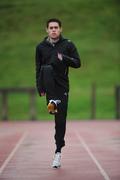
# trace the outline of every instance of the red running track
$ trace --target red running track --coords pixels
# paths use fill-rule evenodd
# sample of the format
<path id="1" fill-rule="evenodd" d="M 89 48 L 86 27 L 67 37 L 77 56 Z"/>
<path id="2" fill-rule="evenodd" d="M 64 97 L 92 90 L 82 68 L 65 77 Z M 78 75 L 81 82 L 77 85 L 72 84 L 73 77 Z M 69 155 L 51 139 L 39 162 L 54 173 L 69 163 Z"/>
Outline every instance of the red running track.
<path id="1" fill-rule="evenodd" d="M 105 121 L 67 121 L 66 141 L 66 145 L 62 151 L 62 157 L 61 161 L 62 165 L 60 169 L 52 169 L 51 166 L 52 160 L 54 156 L 54 121 L 44 122 L 18 122 L 0 123 L 0 180 L 65 180 L 120 180 L 120 121 Z"/>

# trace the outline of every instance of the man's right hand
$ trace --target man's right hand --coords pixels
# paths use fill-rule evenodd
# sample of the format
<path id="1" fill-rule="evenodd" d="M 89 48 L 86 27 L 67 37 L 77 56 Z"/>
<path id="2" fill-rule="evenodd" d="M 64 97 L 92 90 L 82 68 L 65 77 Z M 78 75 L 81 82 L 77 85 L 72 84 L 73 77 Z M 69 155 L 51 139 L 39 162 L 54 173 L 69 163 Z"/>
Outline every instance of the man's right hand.
<path id="1" fill-rule="evenodd" d="M 44 96 L 45 96 L 45 93 L 43 92 L 39 95 Z"/>

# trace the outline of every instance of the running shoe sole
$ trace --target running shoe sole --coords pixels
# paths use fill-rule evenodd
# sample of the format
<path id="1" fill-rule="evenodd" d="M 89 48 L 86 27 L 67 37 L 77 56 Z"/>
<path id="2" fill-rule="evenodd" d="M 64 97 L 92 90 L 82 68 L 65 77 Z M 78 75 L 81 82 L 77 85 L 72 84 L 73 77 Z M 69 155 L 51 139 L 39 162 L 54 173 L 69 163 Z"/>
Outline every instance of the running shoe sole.
<path id="1" fill-rule="evenodd" d="M 50 102 L 47 107 L 48 111 L 50 114 L 54 114 L 58 112 L 57 109 L 57 107 L 55 103 L 51 102 Z"/>

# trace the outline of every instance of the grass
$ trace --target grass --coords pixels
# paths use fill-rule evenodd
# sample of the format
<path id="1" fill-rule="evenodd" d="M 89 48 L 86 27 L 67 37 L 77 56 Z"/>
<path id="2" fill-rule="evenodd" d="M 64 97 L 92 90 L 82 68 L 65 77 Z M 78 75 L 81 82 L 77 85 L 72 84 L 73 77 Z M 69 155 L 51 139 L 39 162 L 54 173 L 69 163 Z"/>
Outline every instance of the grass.
<path id="1" fill-rule="evenodd" d="M 91 119 L 91 101 L 92 97 L 91 96 L 92 92 L 92 88 L 90 85 L 89 88 L 83 88 L 83 87 L 73 90 L 70 91 L 69 98 L 68 115 L 68 119 Z M 96 89 L 96 119 L 115 119 L 116 113 L 115 106 L 114 87 L 112 88 L 114 89 L 106 88 L 102 87 L 101 89 L 100 87 Z M 21 95 L 15 94 L 10 94 L 8 97 L 8 116 L 10 120 L 17 120 L 17 119 L 21 120 L 26 119 L 30 119 L 30 109 L 29 104 L 30 100 L 28 95 L 22 94 Z M 44 97 L 40 98 L 39 98 L 37 94 L 36 101 L 36 115 L 38 120 L 52 120 L 53 116 L 48 115 L 46 107 L 46 101 Z M 0 112 L 0 116 L 2 116 L 2 112 Z M 1 108 L 1 104 L 0 102 L 0 106 Z"/>
<path id="2" fill-rule="evenodd" d="M 70 38 L 76 45 L 80 54 L 82 63 L 81 69 L 74 69 L 70 68 L 70 98 L 68 116 L 69 119 L 86 119 L 90 118 L 90 101 L 91 85 L 94 81 L 98 87 L 97 92 L 97 110 L 96 117 L 104 119 L 110 118 L 114 118 L 114 111 L 115 107 L 114 96 L 114 86 L 120 83 L 120 65 L 119 60 L 120 56 L 119 52 L 120 42 L 120 23 L 119 18 L 120 4 L 118 0 L 76 0 L 69 0 L 56 2 L 55 0 L 48 1 L 29 0 L 1 0 L 0 3 L 0 25 L 0 48 L 0 87 L 18 87 L 35 86 L 35 63 L 34 58 L 36 45 L 46 36 L 45 29 L 45 23 L 48 18 L 53 17 L 57 17 L 61 19 L 63 23 L 63 32 L 64 36 Z M 9 102 L 10 109 L 9 111 L 10 119 L 27 119 L 29 118 L 26 113 L 28 112 L 28 97 L 23 97 L 15 95 L 16 98 L 10 97 Z M 46 112 L 45 106 L 46 104 L 44 99 L 37 96 L 37 110 L 39 119 L 50 119 Z M 22 103 L 25 107 L 18 111 L 17 106 Z"/>

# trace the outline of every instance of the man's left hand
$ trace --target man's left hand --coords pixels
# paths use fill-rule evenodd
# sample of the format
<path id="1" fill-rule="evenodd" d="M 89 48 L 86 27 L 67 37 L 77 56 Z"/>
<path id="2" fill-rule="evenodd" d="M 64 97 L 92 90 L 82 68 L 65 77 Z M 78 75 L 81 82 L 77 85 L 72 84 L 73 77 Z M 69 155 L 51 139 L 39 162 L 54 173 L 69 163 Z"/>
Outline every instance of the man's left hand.
<path id="1" fill-rule="evenodd" d="M 61 62 L 63 59 L 63 55 L 60 53 L 58 53 L 58 58 Z"/>

